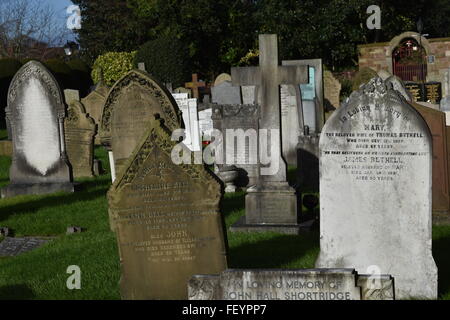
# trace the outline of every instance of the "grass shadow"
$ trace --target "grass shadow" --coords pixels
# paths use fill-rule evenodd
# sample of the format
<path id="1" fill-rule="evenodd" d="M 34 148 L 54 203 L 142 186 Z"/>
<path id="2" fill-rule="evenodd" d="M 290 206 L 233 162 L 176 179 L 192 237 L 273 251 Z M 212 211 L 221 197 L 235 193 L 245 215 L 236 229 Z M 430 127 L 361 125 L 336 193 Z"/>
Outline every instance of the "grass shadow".
<path id="1" fill-rule="evenodd" d="M 31 288 L 24 284 L 16 284 L 18 285 L 13 285 L 0 287 L 0 299 L 3 300 L 30 300 L 34 298 L 35 298 L 35 294 Z"/>
<path id="2" fill-rule="evenodd" d="M 450 236 L 439 238 L 433 241 L 433 256 L 435 261 L 438 268 L 438 295 L 441 296 L 450 293 L 450 276 L 449 272 L 450 268 Z"/>
<path id="3" fill-rule="evenodd" d="M 78 192 L 66 194 L 61 194 L 49 195 L 42 198 L 29 200 L 24 198 L 23 202 L 13 204 L 0 207 L 0 221 L 6 220 L 10 215 L 23 213 L 26 212 L 37 212 L 40 208 L 57 207 L 62 205 L 62 204 L 66 205 L 74 203 L 81 201 L 88 201 L 93 200 L 99 197 L 106 196 L 107 188 L 103 189 L 93 191 L 83 192 Z"/>
<path id="4" fill-rule="evenodd" d="M 233 213 L 242 209 L 245 208 L 245 193 L 243 192 L 235 192 L 237 193 L 232 193 L 226 194 L 222 201 L 221 206 L 221 211 L 223 215 L 225 218 L 229 216 Z"/>
<path id="5" fill-rule="evenodd" d="M 256 241 L 243 243 L 235 247 L 230 247 L 228 259 L 230 268 L 280 268 L 287 265 L 292 264 L 296 261 L 302 264 L 297 266 L 300 268 L 310 268 L 314 267 L 314 263 L 319 249 L 319 236 L 317 232 L 311 232 L 301 236 L 287 235 L 259 234 L 267 238 Z"/>

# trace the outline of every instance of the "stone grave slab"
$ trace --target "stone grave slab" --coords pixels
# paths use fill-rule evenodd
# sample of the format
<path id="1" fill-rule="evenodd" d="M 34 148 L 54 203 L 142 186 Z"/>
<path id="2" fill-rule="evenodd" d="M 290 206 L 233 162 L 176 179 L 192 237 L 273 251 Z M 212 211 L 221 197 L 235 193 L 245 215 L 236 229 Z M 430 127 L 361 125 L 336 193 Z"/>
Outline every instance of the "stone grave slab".
<path id="1" fill-rule="evenodd" d="M 352 269 L 229 269 L 218 275 L 194 275 L 189 282 L 189 300 L 196 300 L 394 300 L 394 279 L 388 275 L 360 275 Z"/>

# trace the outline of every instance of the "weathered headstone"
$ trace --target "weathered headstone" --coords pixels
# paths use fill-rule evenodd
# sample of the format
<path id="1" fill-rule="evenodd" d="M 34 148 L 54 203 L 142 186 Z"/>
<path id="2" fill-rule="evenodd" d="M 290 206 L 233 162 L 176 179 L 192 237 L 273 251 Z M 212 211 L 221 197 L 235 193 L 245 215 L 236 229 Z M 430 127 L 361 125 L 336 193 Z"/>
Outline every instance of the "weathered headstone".
<path id="1" fill-rule="evenodd" d="M 244 104 L 250 105 L 257 104 L 259 99 L 258 98 L 256 95 L 258 94 L 256 87 L 257 86 L 241 86 L 242 102 Z"/>
<path id="2" fill-rule="evenodd" d="M 197 99 L 189 99 L 188 94 L 184 93 L 178 94 L 172 94 L 178 106 L 182 113 L 182 116 L 185 128 L 185 139 L 183 140 L 186 146 L 192 151 L 196 152 L 201 151 L 201 140 L 199 123 L 197 107 Z"/>
<path id="3" fill-rule="evenodd" d="M 333 75 L 330 70 L 325 70 L 323 76 L 325 77 L 323 78 L 324 84 L 324 95 L 325 99 L 324 103 L 325 105 L 327 104 L 332 107 L 336 109 L 339 108 L 340 104 L 340 93 L 342 85 L 341 84 Z"/>
<path id="4" fill-rule="evenodd" d="M 432 167 L 432 199 L 433 223 L 438 220 L 450 217 L 449 212 L 450 200 L 449 191 L 448 156 L 448 145 L 446 141 L 446 117 L 445 113 L 439 111 L 414 102 L 409 92 L 405 87 L 403 82 L 397 76 L 391 76 L 385 81 L 390 85 L 404 97 L 406 101 L 416 109 L 424 119 L 432 135 L 433 154 Z"/>
<path id="5" fill-rule="evenodd" d="M 65 108 L 61 91 L 54 77 L 42 64 L 36 61 L 30 61 L 19 70 L 11 82 L 8 94 L 8 106 L 6 110 L 11 125 L 13 141 L 13 156 L 9 175 L 11 183 L 1 191 L 3 197 L 8 197 L 25 194 L 40 194 L 51 193 L 60 191 L 73 192 L 75 188 L 71 182 L 70 173 L 65 150 L 64 127 Z"/>
<path id="6" fill-rule="evenodd" d="M 171 158 L 171 153 L 175 143 L 171 141 L 171 133 L 163 128 L 159 121 L 153 121 L 148 124 L 147 133 L 126 163 L 123 170 L 108 192 L 110 218 L 116 226 L 116 231 L 121 262 L 122 277 L 120 283 L 122 299 L 187 299 L 187 282 L 195 274 L 217 274 L 226 269 L 226 245 L 219 204 L 222 195 L 221 186 L 216 177 L 202 165 L 175 165 Z"/>
<path id="7" fill-rule="evenodd" d="M 241 91 L 240 86 L 232 86 L 231 81 L 224 81 L 216 86 L 212 87 L 211 91 L 212 97 L 212 102 L 214 103 L 226 105 L 224 104 L 242 104 Z"/>
<path id="8" fill-rule="evenodd" d="M 230 75 L 227 73 L 223 73 L 216 77 L 214 84 L 214 86 L 217 86 L 226 81 L 231 81 L 231 75 Z"/>
<path id="9" fill-rule="evenodd" d="M 192 97 L 192 93 L 190 89 L 187 89 L 183 87 L 179 87 L 175 89 L 174 88 L 173 93 L 177 93 L 177 94 L 181 93 L 185 93 L 188 94 L 189 99 L 190 98 Z"/>
<path id="10" fill-rule="evenodd" d="M 165 121 L 165 125 L 171 130 L 181 128 L 180 113 L 172 96 L 167 90 L 148 74 L 142 71 L 136 70 L 132 70 L 118 81 L 111 89 L 104 106 L 101 124 L 100 132 L 102 144 L 111 149 L 113 153 L 115 171 L 118 176 L 125 160 L 127 160 L 142 137 L 148 127 L 148 123 L 157 116 L 161 117 Z"/>
<path id="11" fill-rule="evenodd" d="M 302 100 L 300 97 L 301 93 L 299 89 L 294 86 L 282 85 L 280 91 L 281 98 L 280 102 L 281 106 L 282 150 L 283 156 L 288 165 L 297 165 L 296 153 L 296 149 L 301 131 L 300 127 L 303 120 L 302 112 L 303 108 Z"/>
<path id="12" fill-rule="evenodd" d="M 411 102 L 411 105 L 418 111 L 425 121 L 431 133 L 432 139 L 433 158 L 432 159 L 432 205 L 433 215 L 449 215 L 450 198 L 448 166 L 448 161 L 446 136 L 445 113 L 424 106 L 417 103 Z"/>
<path id="13" fill-rule="evenodd" d="M 308 126 L 311 133 L 320 133 L 324 123 L 324 100 L 323 77 L 322 59 L 307 59 L 303 60 L 291 60 L 283 61 L 281 65 L 290 66 L 301 65 L 308 66 L 309 70 L 309 83 L 300 85 L 300 88 L 303 108 L 303 121 L 300 119 L 304 126 Z M 303 126 L 301 126 L 299 131 L 303 133 Z"/>
<path id="14" fill-rule="evenodd" d="M 200 130 L 203 142 L 204 141 L 210 141 L 211 139 L 212 130 L 214 129 L 213 125 L 212 114 L 212 108 L 208 108 L 198 112 Z"/>
<path id="15" fill-rule="evenodd" d="M 67 111 L 67 116 L 65 119 L 65 139 L 68 159 L 71 165 L 74 178 L 89 177 L 93 176 L 94 144 L 94 138 L 96 127 L 94 120 L 86 114 L 84 107 L 80 101 L 74 101 L 69 104 Z"/>
<path id="16" fill-rule="evenodd" d="M 379 273 L 392 275 L 395 280 L 395 297 L 399 299 L 412 298 L 437 298 L 437 270 L 431 251 L 431 227 L 432 223 L 431 202 L 432 140 L 426 122 L 404 99 L 399 93 L 388 86 L 379 78 L 375 78 L 352 94 L 349 100 L 338 109 L 326 123 L 320 139 L 320 254 L 315 266 L 322 268 L 354 268 L 361 273 L 372 273 L 375 269 Z"/>
<path id="17" fill-rule="evenodd" d="M 227 164 L 234 165 L 239 168 L 240 175 L 238 182 L 238 186 L 251 186 L 256 184 L 256 180 L 258 167 L 256 160 L 252 162 L 251 154 L 257 154 L 257 134 L 259 127 L 258 123 L 259 115 L 259 106 L 255 105 L 218 105 L 216 104 L 212 106 L 212 118 L 214 129 L 219 130 L 222 134 L 222 141 L 218 145 L 217 151 L 220 154 L 218 158 L 223 159 L 223 163 L 218 165 Z M 241 131 L 246 134 L 246 138 L 241 140 L 237 136 Z"/>
<path id="18" fill-rule="evenodd" d="M 64 97 L 66 105 L 70 105 L 72 102 L 76 101 L 80 101 L 80 95 L 78 90 L 69 89 L 65 89 L 64 92 Z"/>
<path id="19" fill-rule="evenodd" d="M 96 145 L 101 145 L 100 134 L 100 126 L 103 109 L 109 89 L 102 81 L 97 86 L 95 90 L 93 91 L 87 96 L 80 100 L 85 108 L 86 112 L 95 122 L 97 128 L 95 137 L 94 141 Z"/>
<path id="20" fill-rule="evenodd" d="M 269 229 L 273 226 L 282 225 L 286 227 L 286 232 L 291 232 L 298 229 L 297 201 L 295 190 L 289 186 L 286 177 L 287 171 L 286 164 L 282 156 L 280 104 L 280 85 L 297 85 L 308 83 L 308 68 L 304 66 L 279 66 L 277 35 L 259 35 L 260 67 L 232 68 L 232 77 L 233 85 L 253 85 L 258 86 L 261 93 L 261 104 L 258 135 L 260 143 L 266 136 L 268 139 L 257 155 L 259 167 L 257 171 L 256 185 L 247 189 L 245 223 L 241 219 L 233 230 L 238 231 L 238 225 L 248 230 L 245 225 L 259 225 L 254 231 L 261 231 L 261 226 Z M 270 161 L 262 161 L 261 153 L 270 151 Z M 268 137 L 265 133 L 270 133 L 270 140 Z"/>
<path id="21" fill-rule="evenodd" d="M 189 300 L 196 300 L 394 300 L 394 279 L 388 275 L 360 275 L 353 269 L 323 269 L 259 270 L 234 269 L 225 271 L 218 275 L 194 275 L 189 282 Z"/>

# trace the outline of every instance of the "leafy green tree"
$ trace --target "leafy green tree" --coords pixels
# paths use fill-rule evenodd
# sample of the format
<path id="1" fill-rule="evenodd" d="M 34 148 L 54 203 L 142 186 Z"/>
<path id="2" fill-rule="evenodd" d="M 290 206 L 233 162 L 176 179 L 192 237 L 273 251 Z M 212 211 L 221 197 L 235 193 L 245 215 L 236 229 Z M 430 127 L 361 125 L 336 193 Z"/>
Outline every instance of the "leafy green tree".
<path id="1" fill-rule="evenodd" d="M 80 7 L 81 15 L 81 29 L 77 30 L 78 38 L 81 48 L 83 56 L 92 64 L 99 55 L 112 51 L 131 51 L 136 49 L 147 40 L 147 32 L 149 25 L 145 19 L 140 19 L 128 5 L 126 0 L 73 0 L 72 2 Z"/>

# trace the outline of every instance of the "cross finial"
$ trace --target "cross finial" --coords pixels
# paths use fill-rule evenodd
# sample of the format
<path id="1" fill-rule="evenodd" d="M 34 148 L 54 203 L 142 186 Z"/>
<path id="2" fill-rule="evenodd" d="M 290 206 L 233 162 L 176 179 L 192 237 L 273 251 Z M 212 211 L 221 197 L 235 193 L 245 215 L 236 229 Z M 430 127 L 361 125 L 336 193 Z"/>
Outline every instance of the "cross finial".
<path id="1" fill-rule="evenodd" d="M 192 82 L 185 83 L 185 87 L 188 88 L 192 89 L 193 95 L 193 97 L 198 99 L 199 97 L 199 88 L 205 87 L 206 85 L 206 83 L 202 81 L 198 81 L 198 75 L 199 74 L 195 73 L 193 74 L 192 75 Z"/>

